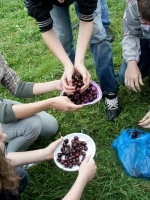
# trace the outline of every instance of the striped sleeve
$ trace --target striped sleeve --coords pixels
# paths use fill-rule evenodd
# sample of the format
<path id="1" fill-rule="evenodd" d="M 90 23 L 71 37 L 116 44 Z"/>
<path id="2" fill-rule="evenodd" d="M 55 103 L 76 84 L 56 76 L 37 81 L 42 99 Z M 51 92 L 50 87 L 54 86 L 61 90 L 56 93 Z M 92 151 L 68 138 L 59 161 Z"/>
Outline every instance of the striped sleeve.
<path id="1" fill-rule="evenodd" d="M 97 7 L 97 0 L 77 0 L 77 2 L 79 10 L 79 19 L 85 21 L 93 21 L 93 14 Z"/>

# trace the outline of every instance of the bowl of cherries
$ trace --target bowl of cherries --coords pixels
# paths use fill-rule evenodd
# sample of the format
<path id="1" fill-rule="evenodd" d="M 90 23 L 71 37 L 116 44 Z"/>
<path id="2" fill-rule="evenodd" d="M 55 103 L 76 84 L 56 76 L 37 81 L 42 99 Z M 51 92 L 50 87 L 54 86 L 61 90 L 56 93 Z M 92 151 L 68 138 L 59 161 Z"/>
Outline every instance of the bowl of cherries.
<path id="1" fill-rule="evenodd" d="M 57 166 L 62 169 L 66 171 L 77 171 L 82 162 L 85 158 L 87 156 L 90 154 L 93 158 L 94 156 L 96 151 L 96 147 L 94 142 L 92 138 L 89 136 L 85 134 L 81 133 L 73 133 L 68 135 L 67 134 L 64 138 L 63 136 L 63 141 L 59 144 L 54 153 L 54 160 Z"/>
<path id="2" fill-rule="evenodd" d="M 73 75 L 72 80 L 73 78 L 73 86 L 75 86 L 75 90 L 74 94 L 67 94 L 66 92 L 62 91 L 61 94 L 63 96 L 67 96 L 74 104 L 81 105 L 81 104 L 84 105 L 90 105 L 95 103 L 99 101 L 102 97 L 102 92 L 98 84 L 97 85 L 94 81 L 90 80 L 89 86 L 85 91 L 81 93 L 81 91 L 80 91 L 82 86 L 84 85 L 83 80 L 81 75 Z"/>

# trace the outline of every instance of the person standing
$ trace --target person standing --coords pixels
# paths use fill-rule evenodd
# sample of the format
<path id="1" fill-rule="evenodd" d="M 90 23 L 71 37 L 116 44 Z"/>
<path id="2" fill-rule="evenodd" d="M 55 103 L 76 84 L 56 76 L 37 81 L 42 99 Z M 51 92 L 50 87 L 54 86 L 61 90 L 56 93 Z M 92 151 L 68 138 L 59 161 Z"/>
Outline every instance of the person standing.
<path id="1" fill-rule="evenodd" d="M 75 72 L 81 74 L 83 78 L 84 85 L 81 91 L 82 92 L 88 87 L 90 79 L 90 74 L 87 70 L 84 64 L 84 60 L 86 51 L 89 43 L 90 43 L 90 47 L 93 57 L 95 63 L 97 76 L 100 83 L 103 94 L 103 98 L 105 99 L 106 111 L 107 116 L 108 120 L 112 121 L 116 119 L 121 112 L 121 108 L 118 97 L 119 86 L 116 80 L 113 64 L 112 53 L 109 40 L 107 38 L 106 32 L 102 24 L 101 17 L 101 7 L 100 0 L 91 0 L 78 0 L 76 1 L 79 11 L 79 20 L 80 18 L 78 37 L 77 41 L 76 52 L 74 48 L 73 36 L 72 32 L 71 21 L 69 13 L 69 5 L 75 2 L 72 0 L 60 0 L 56 1 L 48 0 L 47 1 L 43 0 L 39 1 L 31 0 L 25 0 L 25 4 L 28 10 L 28 14 L 36 19 L 38 25 L 44 41 L 48 47 L 55 55 L 60 61 L 64 67 L 64 72 L 62 76 L 62 80 L 63 88 L 67 93 L 72 93 L 75 91 L 75 87 L 72 84 L 72 76 Z"/>

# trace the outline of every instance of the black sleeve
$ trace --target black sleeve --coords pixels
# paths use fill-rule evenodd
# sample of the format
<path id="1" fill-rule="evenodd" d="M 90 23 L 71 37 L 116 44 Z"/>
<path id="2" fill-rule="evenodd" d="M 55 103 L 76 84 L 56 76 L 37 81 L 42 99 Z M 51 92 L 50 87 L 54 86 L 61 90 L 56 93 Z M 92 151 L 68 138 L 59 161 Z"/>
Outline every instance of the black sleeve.
<path id="1" fill-rule="evenodd" d="M 51 3 L 49 2 L 51 1 L 46 0 L 42 1 L 38 0 L 24 0 L 25 6 L 26 6 L 28 11 L 28 15 L 29 15 L 34 18 L 35 18 L 38 24 L 39 28 L 41 32 L 45 32 L 51 29 L 53 25 L 53 21 L 50 15 L 50 9 L 51 11 L 53 7 Z"/>
<path id="2" fill-rule="evenodd" d="M 99 0 L 77 0 L 77 2 L 79 10 L 79 16 L 80 20 L 87 21 L 92 21 L 93 19 L 93 14 L 97 7 L 97 1 Z"/>

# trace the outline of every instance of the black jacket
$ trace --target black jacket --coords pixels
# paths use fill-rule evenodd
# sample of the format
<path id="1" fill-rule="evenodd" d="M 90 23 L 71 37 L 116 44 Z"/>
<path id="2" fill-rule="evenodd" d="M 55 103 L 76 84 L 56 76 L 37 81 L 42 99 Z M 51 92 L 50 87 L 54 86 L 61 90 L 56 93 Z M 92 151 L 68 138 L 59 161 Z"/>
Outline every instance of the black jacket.
<path id="1" fill-rule="evenodd" d="M 65 2 L 64 3 L 60 3 L 56 0 L 24 0 L 26 6 L 28 10 L 28 14 L 32 17 L 36 19 L 37 22 L 41 32 L 45 32 L 51 29 L 53 25 L 53 20 L 55 20 L 56 19 L 52 19 L 50 15 L 50 11 L 52 10 L 54 4 L 55 5 L 61 7 L 67 6 L 68 7 L 74 2 L 76 1 L 74 0 L 65 0 Z M 87 21 L 92 21 L 93 19 L 93 13 L 95 10 L 97 6 L 97 0 L 76 0 L 78 5 L 79 11 L 79 16 L 80 20 Z"/>

